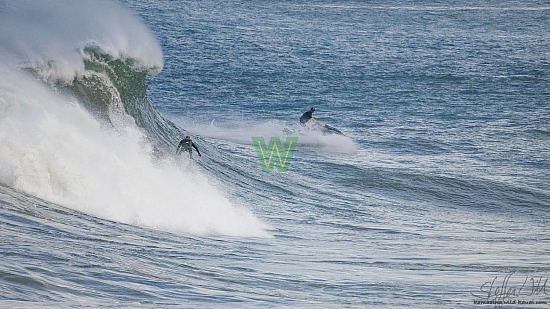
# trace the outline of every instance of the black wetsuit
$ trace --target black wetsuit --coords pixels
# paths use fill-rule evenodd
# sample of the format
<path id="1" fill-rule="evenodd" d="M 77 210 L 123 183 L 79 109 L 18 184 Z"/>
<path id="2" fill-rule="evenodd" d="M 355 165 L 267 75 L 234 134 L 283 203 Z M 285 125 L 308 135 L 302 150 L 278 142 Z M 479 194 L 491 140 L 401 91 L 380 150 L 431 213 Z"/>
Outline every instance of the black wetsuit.
<path id="1" fill-rule="evenodd" d="M 199 156 L 201 156 L 200 152 L 196 145 L 192 141 L 191 139 L 182 139 L 177 147 L 176 154 L 180 154 L 182 149 L 186 150 L 187 151 L 191 154 L 192 152 L 192 147 L 196 150 Z"/>
<path id="2" fill-rule="evenodd" d="M 307 123 L 313 117 L 312 115 L 314 111 L 312 110 L 310 110 L 306 112 L 300 117 L 300 123 L 303 124 Z"/>

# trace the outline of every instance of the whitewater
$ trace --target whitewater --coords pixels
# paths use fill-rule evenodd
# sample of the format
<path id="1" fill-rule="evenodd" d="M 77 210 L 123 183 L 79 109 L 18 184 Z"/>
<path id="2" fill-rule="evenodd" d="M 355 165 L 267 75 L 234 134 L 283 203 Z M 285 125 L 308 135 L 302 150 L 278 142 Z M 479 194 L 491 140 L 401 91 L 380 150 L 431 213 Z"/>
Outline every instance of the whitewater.
<path id="1" fill-rule="evenodd" d="M 113 308 L 189 307 L 394 308 L 473 308 L 488 305 L 509 308 L 546 308 L 550 303 L 550 239 L 548 232 L 550 197 L 550 8 L 543 3 L 514 1 L 411 3 L 403 1 L 271 1 L 132 1 L 25 1 L 0 1 L 0 308 Z M 256 137 L 284 139 L 297 136 L 296 150 L 287 171 L 264 172 L 252 141 Z M 315 119 L 343 131 L 343 135 L 327 134 L 298 124 L 301 113 L 316 106 Z M 190 134 L 203 155 L 193 159 L 175 154 L 180 139 Z"/>
<path id="2" fill-rule="evenodd" d="M 1 144 L 2 175 L 0 181 L 4 186 L 109 220 L 168 230 L 201 233 L 216 233 L 240 235 L 268 235 L 263 224 L 244 208 L 232 205 L 225 196 L 210 183 L 205 175 L 193 167 L 175 163 L 169 157 L 153 159 L 151 142 L 146 139 L 147 133 L 140 129 L 121 106 L 132 102 L 124 97 L 106 72 L 87 71 L 85 61 L 98 55 L 86 51 L 94 47 L 101 54 L 116 59 L 137 59 L 131 68 L 154 72 L 162 68 L 162 54 L 160 47 L 146 27 L 129 13 L 118 14 L 119 6 L 114 3 L 89 1 L 78 7 L 83 16 L 69 14 L 76 4 L 57 2 L 46 2 L 35 5 L 31 12 L 36 13 L 33 28 L 22 24 L 28 9 L 22 7 L 7 11 L 3 23 L 6 54 L 15 58 L 12 62 L 24 64 L 21 69 L 32 70 L 35 75 L 34 80 L 20 71 L 5 69 L 1 83 L 3 91 L 2 101 Z M 87 112 L 63 86 L 79 79 L 85 82 L 89 79 L 100 80 L 92 85 L 101 87 L 110 97 L 108 102 L 97 102 L 91 97 L 89 109 L 93 111 L 99 103 L 107 104 L 106 119 L 97 119 L 97 115 Z M 66 25 L 80 25 L 82 29 L 73 27 L 67 35 L 63 30 Z M 110 33 L 109 29 L 127 29 L 127 33 Z M 49 35 L 43 35 L 44 29 L 48 29 Z M 97 10 L 107 13 L 98 16 Z"/>

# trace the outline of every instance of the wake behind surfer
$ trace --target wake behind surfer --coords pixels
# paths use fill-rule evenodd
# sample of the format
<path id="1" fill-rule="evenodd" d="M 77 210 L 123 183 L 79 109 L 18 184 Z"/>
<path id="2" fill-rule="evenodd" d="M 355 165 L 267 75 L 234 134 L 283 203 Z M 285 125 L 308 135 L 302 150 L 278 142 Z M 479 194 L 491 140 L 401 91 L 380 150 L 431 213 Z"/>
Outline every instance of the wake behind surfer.
<path id="1" fill-rule="evenodd" d="M 188 135 L 183 139 L 181 140 L 178 146 L 176 151 L 176 155 L 180 154 L 182 150 L 186 151 L 189 153 L 189 157 L 192 158 L 192 149 L 194 148 L 197 152 L 199 157 L 201 157 L 202 156 L 198 148 L 189 135 Z"/>
<path id="2" fill-rule="evenodd" d="M 302 114 L 302 115 L 300 118 L 300 122 L 303 127 L 309 120 L 313 119 L 313 113 L 315 110 L 315 108 L 313 107 L 311 107 L 310 110 Z"/>

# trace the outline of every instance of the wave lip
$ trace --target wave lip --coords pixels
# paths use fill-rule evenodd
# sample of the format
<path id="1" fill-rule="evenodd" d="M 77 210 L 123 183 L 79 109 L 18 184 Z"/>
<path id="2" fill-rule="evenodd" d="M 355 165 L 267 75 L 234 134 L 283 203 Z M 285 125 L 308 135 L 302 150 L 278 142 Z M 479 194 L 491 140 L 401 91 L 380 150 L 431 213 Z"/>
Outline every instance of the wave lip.
<path id="1" fill-rule="evenodd" d="M 115 2 L 103 0 L 85 0 L 81 1 L 61 0 L 46 0 L 40 1 L 22 0 L 20 1 L 6 1 L 0 13 L 0 53 L 19 66 L 34 68 L 45 79 L 51 81 L 63 80 L 70 83 L 77 74 L 82 74 L 85 70 L 83 61 L 86 56 L 84 49 L 92 46 L 117 59 L 134 59 L 136 67 L 147 68 L 151 73 L 160 72 L 163 66 L 163 56 L 161 48 L 155 37 L 139 19 Z"/>

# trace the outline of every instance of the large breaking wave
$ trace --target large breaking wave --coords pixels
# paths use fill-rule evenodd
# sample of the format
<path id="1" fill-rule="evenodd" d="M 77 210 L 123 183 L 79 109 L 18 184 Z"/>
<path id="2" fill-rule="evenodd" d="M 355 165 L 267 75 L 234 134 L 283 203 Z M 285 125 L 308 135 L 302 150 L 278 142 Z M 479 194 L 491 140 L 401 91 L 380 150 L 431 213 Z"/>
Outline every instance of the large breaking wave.
<path id="1" fill-rule="evenodd" d="M 111 1 L 6 1 L 0 9 L 0 184 L 101 218 L 176 232 L 246 236 L 267 236 L 266 226 L 245 208 L 233 205 L 195 164 L 175 159 L 169 154 L 183 132 L 155 110 L 146 92 L 146 78 L 161 71 L 163 65 L 161 48 L 155 38 L 140 20 L 123 7 Z"/>

